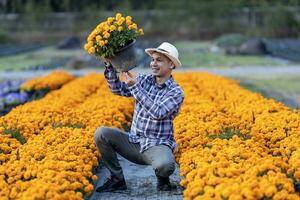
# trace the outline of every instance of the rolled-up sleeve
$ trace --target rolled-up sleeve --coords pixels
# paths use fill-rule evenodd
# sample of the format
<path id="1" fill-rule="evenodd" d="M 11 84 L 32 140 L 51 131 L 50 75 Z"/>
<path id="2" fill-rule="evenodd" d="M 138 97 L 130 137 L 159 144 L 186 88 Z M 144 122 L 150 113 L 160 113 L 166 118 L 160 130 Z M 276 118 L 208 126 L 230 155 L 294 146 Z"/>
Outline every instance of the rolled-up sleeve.
<path id="1" fill-rule="evenodd" d="M 106 79 L 110 89 L 112 92 L 114 94 L 122 96 L 130 97 L 132 96 L 131 92 L 128 87 L 128 85 L 124 82 L 120 81 L 118 76 L 116 72 L 112 66 L 108 67 L 107 67 L 104 72 L 105 79 Z"/>

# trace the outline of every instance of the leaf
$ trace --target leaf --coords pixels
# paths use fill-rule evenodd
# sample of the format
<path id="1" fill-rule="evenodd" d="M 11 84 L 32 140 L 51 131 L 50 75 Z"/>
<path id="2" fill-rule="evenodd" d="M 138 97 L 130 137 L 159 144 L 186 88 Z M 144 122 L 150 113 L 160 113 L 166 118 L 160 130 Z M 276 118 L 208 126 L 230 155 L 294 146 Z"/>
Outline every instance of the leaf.
<path id="1" fill-rule="evenodd" d="M 22 145 L 26 143 L 26 141 L 20 133 L 21 132 L 17 129 L 9 129 L 5 128 L 4 130 L 4 134 L 9 134 L 14 138 L 18 140 Z"/>

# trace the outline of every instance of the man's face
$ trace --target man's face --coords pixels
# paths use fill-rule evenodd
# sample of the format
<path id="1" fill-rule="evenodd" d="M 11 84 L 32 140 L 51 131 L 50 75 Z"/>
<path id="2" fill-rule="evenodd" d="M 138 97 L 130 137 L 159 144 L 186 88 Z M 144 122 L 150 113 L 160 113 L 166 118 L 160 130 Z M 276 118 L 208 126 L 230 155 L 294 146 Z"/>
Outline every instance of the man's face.
<path id="1" fill-rule="evenodd" d="M 174 65 L 170 59 L 162 54 L 155 52 L 151 54 L 151 60 L 150 65 L 152 72 L 152 74 L 158 77 L 164 77 L 170 75 L 174 66 Z"/>

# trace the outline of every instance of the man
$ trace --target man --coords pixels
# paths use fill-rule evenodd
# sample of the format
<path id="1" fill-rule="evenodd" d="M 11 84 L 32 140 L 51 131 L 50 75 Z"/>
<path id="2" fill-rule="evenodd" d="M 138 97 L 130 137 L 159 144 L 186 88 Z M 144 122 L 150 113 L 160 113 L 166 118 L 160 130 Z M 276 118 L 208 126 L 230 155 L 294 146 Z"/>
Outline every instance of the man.
<path id="1" fill-rule="evenodd" d="M 107 65 L 104 74 L 111 90 L 115 94 L 129 97 L 133 96 L 135 99 L 135 108 L 130 133 L 125 133 L 118 129 L 105 127 L 101 127 L 96 130 L 94 137 L 95 142 L 101 154 L 101 158 L 105 165 L 109 170 L 111 174 L 103 185 L 96 189 L 97 192 L 109 192 L 117 190 L 126 190 L 127 188 L 122 169 L 118 161 L 116 152 L 123 157 L 134 163 L 145 165 L 152 165 L 157 177 L 157 190 L 162 191 L 168 191 L 174 189 L 174 185 L 170 183 L 169 176 L 174 172 L 175 166 L 175 159 L 173 153 L 176 146 L 174 138 L 173 121 L 179 110 L 184 99 L 184 95 L 182 90 L 172 77 L 172 70 L 181 65 L 176 47 L 169 43 L 164 42 L 157 48 L 149 48 L 144 51 L 151 56 L 151 61 L 150 66 L 152 70 L 152 75 L 140 75 L 136 77 L 130 73 L 126 73 L 124 82 L 120 81 L 114 69 L 111 65 Z"/>

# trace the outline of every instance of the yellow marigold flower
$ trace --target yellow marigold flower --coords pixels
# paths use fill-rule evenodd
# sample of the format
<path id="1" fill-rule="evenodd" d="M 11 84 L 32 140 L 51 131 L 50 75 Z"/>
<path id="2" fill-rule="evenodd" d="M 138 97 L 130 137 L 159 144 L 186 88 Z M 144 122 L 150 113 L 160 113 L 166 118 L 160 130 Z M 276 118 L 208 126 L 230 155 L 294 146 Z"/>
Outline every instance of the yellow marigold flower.
<path id="1" fill-rule="evenodd" d="M 92 179 L 94 181 L 98 180 L 98 178 L 95 174 L 94 176 L 93 174 Z"/>
<path id="2" fill-rule="evenodd" d="M 94 37 L 94 35 L 92 34 L 90 34 L 87 39 L 87 42 L 93 41 Z"/>
<path id="3" fill-rule="evenodd" d="M 128 21 L 132 21 L 132 17 L 130 16 L 126 16 L 126 23 Z"/>
<path id="4" fill-rule="evenodd" d="M 96 26 L 96 29 L 102 30 L 103 26 L 104 25 L 100 24 Z"/>
<path id="5" fill-rule="evenodd" d="M 10 193 L 9 198 L 14 199 L 16 198 L 18 193 L 16 189 L 14 187 Z M 6 198 L 7 198 L 7 197 L 6 196 Z"/>
<path id="6" fill-rule="evenodd" d="M 133 29 L 137 29 L 137 24 L 133 23 L 133 25 L 132 23 Z"/>
<path id="7" fill-rule="evenodd" d="M 117 13 L 115 17 L 116 20 L 118 21 L 122 16 L 122 14 L 121 13 Z"/>
<path id="8" fill-rule="evenodd" d="M 129 25 L 128 28 L 129 30 L 136 29 L 137 29 L 137 25 L 135 24 L 131 24 L 133 25 Z"/>
<path id="9" fill-rule="evenodd" d="M 102 31 L 100 29 L 96 28 L 93 32 L 96 38 L 96 36 Z"/>
<path id="10" fill-rule="evenodd" d="M 96 41 L 99 43 L 101 41 L 102 37 L 99 35 L 97 36 L 96 37 Z"/>
<path id="11" fill-rule="evenodd" d="M 88 50 L 89 55 L 90 54 L 94 54 L 95 52 L 95 48 L 94 47 L 90 47 Z"/>
<path id="12" fill-rule="evenodd" d="M 107 20 L 110 24 L 111 23 L 114 21 L 114 18 L 112 17 L 108 17 Z"/>
<path id="13" fill-rule="evenodd" d="M 24 176 L 25 179 L 29 179 L 31 176 L 31 175 L 30 171 L 26 171 L 23 176 Z"/>
<path id="14" fill-rule="evenodd" d="M 125 19 L 126 18 L 122 17 L 117 21 L 117 25 L 121 26 L 123 24 L 125 20 Z"/>
<path id="15" fill-rule="evenodd" d="M 115 25 L 111 25 L 110 28 L 110 32 L 112 32 L 112 31 L 116 30 L 116 26 Z"/>
<path id="16" fill-rule="evenodd" d="M 100 42 L 99 40 L 99 44 L 101 47 L 105 46 L 105 43 L 102 39 Z"/>
<path id="17" fill-rule="evenodd" d="M 64 84 L 74 79 L 74 76 L 62 71 L 55 71 L 45 76 L 32 79 L 22 84 L 21 89 L 24 90 L 38 90 L 48 88 L 52 89 L 56 89 L 63 85 Z M 27 127 L 26 128 L 30 129 L 29 131 L 35 128 L 31 123 L 27 123 L 23 125 L 24 127 L 24 125 Z M 25 136 L 27 132 L 25 129 L 23 132 L 24 137 Z M 20 126 L 18 129 L 22 129 Z"/>
<path id="18" fill-rule="evenodd" d="M 90 47 L 94 46 L 93 45 L 93 41 L 90 41 L 86 44 Z"/>
<path id="19" fill-rule="evenodd" d="M 132 20 L 131 16 L 127 16 L 126 19 L 126 23 L 128 26 L 132 24 L 133 23 Z"/>
<path id="20" fill-rule="evenodd" d="M 7 183 L 11 184 L 12 183 L 15 181 L 13 177 L 10 177 L 7 179 Z"/>
<path id="21" fill-rule="evenodd" d="M 131 22 L 126 22 L 126 25 L 129 26 L 133 24 L 133 22 L 129 21 Z"/>
<path id="22" fill-rule="evenodd" d="M 118 30 L 120 33 L 123 29 L 123 27 L 121 26 L 120 27 L 119 25 Z"/>
<path id="23" fill-rule="evenodd" d="M 295 178 L 297 178 L 300 182 L 300 170 L 298 169 L 294 174 Z M 299 165 L 300 167 L 300 162 Z"/>
<path id="24" fill-rule="evenodd" d="M 277 191 L 275 186 L 271 185 L 266 188 L 264 194 L 265 192 L 266 197 L 272 197 L 275 193 Z"/>
<path id="25" fill-rule="evenodd" d="M 105 30 L 103 31 L 107 31 L 106 32 L 110 30 L 110 26 L 106 24 L 106 26 L 105 24 L 103 29 Z"/>
<path id="26" fill-rule="evenodd" d="M 92 192 L 94 188 L 92 184 L 88 184 L 84 189 L 85 192 L 87 193 L 91 193 Z"/>
<path id="27" fill-rule="evenodd" d="M 110 33 L 107 32 L 103 35 L 104 36 L 102 37 L 106 39 L 110 37 Z"/>
<path id="28" fill-rule="evenodd" d="M 80 199 L 84 198 L 83 197 L 83 194 L 80 192 L 76 192 L 76 196 Z"/>
<path id="29" fill-rule="evenodd" d="M 143 35 L 144 35 L 144 33 L 143 29 L 140 28 L 139 31 L 140 34 Z"/>

